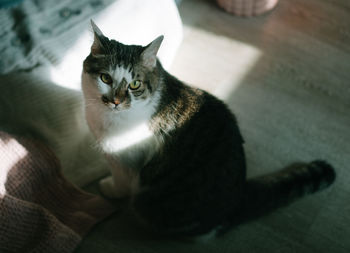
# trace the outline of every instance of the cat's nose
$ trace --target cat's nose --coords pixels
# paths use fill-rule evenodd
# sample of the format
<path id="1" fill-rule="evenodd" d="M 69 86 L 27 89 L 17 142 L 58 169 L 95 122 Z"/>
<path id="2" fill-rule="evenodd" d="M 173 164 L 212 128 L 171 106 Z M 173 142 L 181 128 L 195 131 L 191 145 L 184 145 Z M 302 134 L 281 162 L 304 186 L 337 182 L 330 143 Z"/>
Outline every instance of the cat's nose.
<path id="1" fill-rule="evenodd" d="M 117 98 L 115 98 L 115 99 L 111 101 L 107 96 L 103 95 L 102 97 L 101 95 L 101 99 L 103 103 L 107 105 L 110 105 L 115 104 L 113 105 L 117 106 L 122 103 L 121 99 Z"/>
<path id="2" fill-rule="evenodd" d="M 118 106 L 121 102 L 121 100 L 117 98 L 115 98 L 114 101 L 113 101 L 116 106 Z"/>

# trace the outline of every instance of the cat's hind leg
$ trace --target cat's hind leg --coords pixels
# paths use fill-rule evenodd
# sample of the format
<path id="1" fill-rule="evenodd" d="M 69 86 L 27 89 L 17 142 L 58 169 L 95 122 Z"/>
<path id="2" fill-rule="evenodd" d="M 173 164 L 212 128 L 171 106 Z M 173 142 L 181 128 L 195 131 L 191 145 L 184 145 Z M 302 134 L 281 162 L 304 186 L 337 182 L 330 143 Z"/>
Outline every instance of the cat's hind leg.
<path id="1" fill-rule="evenodd" d="M 128 197 L 138 191 L 139 187 L 139 182 L 138 177 L 131 177 L 125 176 L 127 175 L 116 170 L 112 171 L 112 176 L 111 176 L 104 178 L 99 181 L 99 186 L 100 190 L 105 197 L 115 199 L 119 199 Z"/>
<path id="2" fill-rule="evenodd" d="M 112 176 L 107 176 L 109 177 L 104 178 L 99 181 L 99 188 L 101 192 L 105 197 L 110 198 L 118 198 L 125 197 L 122 195 L 126 195 L 120 192 L 116 186 Z"/>

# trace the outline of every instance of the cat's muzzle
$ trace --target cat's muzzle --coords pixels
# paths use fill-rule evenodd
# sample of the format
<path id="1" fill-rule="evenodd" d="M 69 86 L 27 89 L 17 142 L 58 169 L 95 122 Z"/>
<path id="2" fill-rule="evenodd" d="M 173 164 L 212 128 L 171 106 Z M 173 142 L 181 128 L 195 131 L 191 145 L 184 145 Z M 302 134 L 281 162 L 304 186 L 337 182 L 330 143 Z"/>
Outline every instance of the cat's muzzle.
<path id="1" fill-rule="evenodd" d="M 103 103 L 107 106 L 112 109 L 116 109 L 120 103 L 121 103 L 119 99 L 115 99 L 114 101 L 110 101 L 107 96 L 103 95 L 102 97 L 101 95 L 101 99 Z"/>

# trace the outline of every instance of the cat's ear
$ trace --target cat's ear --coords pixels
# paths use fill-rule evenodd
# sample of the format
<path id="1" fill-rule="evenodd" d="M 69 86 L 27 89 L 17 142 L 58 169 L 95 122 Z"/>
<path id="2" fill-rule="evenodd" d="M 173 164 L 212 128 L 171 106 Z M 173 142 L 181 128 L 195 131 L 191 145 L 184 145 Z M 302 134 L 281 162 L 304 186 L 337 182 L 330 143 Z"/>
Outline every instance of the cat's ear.
<path id="1" fill-rule="evenodd" d="M 104 53 L 102 41 L 106 38 L 102 33 L 101 31 L 97 26 L 92 19 L 90 20 L 92 29 L 94 34 L 94 39 L 93 43 L 91 47 L 91 54 L 94 56 L 100 55 Z"/>
<path id="2" fill-rule="evenodd" d="M 157 53 L 159 49 L 164 38 L 164 36 L 162 35 L 158 37 L 148 45 L 145 48 L 141 55 L 141 57 L 143 65 L 150 69 L 152 69 L 156 66 L 157 58 Z"/>

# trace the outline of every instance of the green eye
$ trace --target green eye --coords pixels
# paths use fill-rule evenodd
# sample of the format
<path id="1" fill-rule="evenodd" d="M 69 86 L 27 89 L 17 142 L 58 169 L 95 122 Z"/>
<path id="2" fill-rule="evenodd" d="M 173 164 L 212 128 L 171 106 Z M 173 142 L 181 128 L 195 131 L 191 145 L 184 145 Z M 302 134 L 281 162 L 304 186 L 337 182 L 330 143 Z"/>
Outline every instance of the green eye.
<path id="1" fill-rule="evenodd" d="M 129 86 L 131 90 L 135 90 L 139 88 L 141 86 L 142 82 L 143 81 L 137 80 L 133 81 L 129 84 Z"/>
<path id="2" fill-rule="evenodd" d="M 113 81 L 110 75 L 108 74 L 104 74 L 103 72 L 100 76 L 100 78 L 103 82 L 107 84 L 111 84 Z"/>

